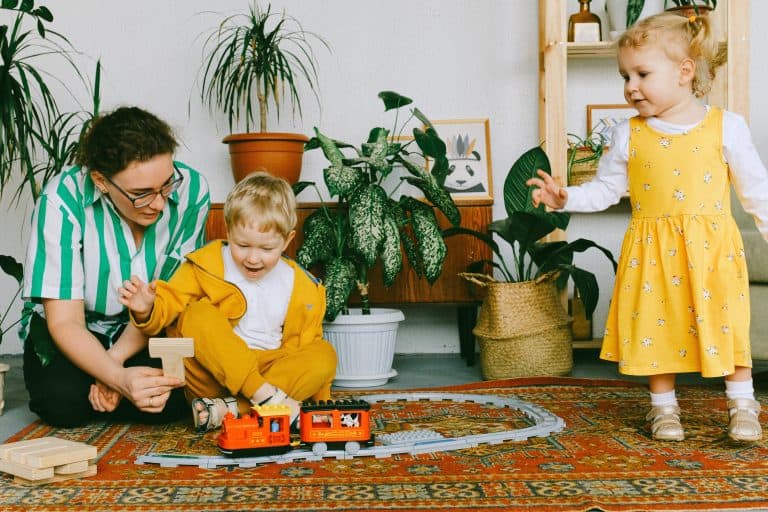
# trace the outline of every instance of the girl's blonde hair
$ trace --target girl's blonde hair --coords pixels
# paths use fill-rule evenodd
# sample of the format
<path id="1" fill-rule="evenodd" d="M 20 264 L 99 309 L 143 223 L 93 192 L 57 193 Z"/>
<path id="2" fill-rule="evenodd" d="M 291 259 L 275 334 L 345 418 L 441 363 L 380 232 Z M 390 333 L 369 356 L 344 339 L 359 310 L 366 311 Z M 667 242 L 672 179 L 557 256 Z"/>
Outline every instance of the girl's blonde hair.
<path id="1" fill-rule="evenodd" d="M 708 16 L 695 16 L 685 17 L 672 13 L 661 13 L 641 20 L 621 35 L 617 42 L 618 48 L 636 48 L 654 44 L 661 45 L 669 58 L 675 61 L 690 57 L 695 63 L 695 74 L 692 85 L 694 95 L 701 98 L 710 91 L 717 68 L 726 62 L 727 54 L 725 50 L 720 48 Z"/>
<path id="2" fill-rule="evenodd" d="M 291 187 L 285 179 L 277 177 L 265 171 L 257 171 L 250 174 L 238 183 L 228 195 L 224 207 L 224 218 L 228 232 L 235 226 L 242 226 L 257 225 L 260 232 L 278 231 L 285 239 L 297 224 L 296 199 Z"/>

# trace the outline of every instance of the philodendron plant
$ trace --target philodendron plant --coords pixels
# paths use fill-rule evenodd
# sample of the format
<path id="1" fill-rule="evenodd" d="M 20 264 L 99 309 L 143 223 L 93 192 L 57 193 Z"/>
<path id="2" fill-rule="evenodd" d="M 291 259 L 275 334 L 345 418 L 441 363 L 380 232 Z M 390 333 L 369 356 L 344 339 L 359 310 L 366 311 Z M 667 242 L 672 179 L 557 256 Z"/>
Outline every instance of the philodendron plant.
<path id="1" fill-rule="evenodd" d="M 489 223 L 488 230 L 509 244 L 511 260 L 507 259 L 492 236 L 464 228 L 456 227 L 446 230 L 445 235 L 469 234 L 482 240 L 490 246 L 496 258 L 492 261 L 486 260 L 475 262 L 470 270 L 477 271 L 489 264 L 500 273 L 504 281 L 511 282 L 529 281 L 551 272 L 558 272 L 557 285 L 564 288 L 570 276 L 583 302 L 587 318 L 591 318 L 596 307 L 599 295 L 599 288 L 595 275 L 572 264 L 574 254 L 592 248 L 600 250 L 609 260 L 615 273 L 617 265 L 611 252 L 592 241 L 581 238 L 574 241 L 541 241 L 557 229 L 566 229 L 571 216 L 564 212 L 547 211 L 544 205 L 533 207 L 532 194 L 534 188 L 527 185 L 527 180 L 535 176 L 538 168 L 551 174 L 550 162 L 545 152 L 537 146 L 522 155 L 511 167 L 504 184 L 504 204 L 508 217 Z"/>
<path id="2" fill-rule="evenodd" d="M 372 128 L 366 141 L 359 147 L 332 139 L 315 127 L 315 136 L 305 145 L 305 150 L 321 148 L 330 165 L 323 171 L 324 183 L 336 205 L 324 204 L 305 220 L 303 228 L 304 240 L 297 253 L 297 261 L 307 267 L 320 267 L 327 294 L 327 320 L 331 321 L 340 313 L 347 310 L 349 297 L 355 288 L 359 291 L 364 315 L 371 312 L 368 297 L 369 273 L 376 262 L 381 262 L 384 285 L 390 286 L 403 267 L 403 251 L 417 274 L 433 282 L 440 276 L 447 251 L 435 210 L 439 209 L 454 227 L 460 224 L 460 212 L 443 185 L 449 170 L 445 144 L 430 121 L 418 109 L 412 108 L 410 117 L 399 126 L 396 116 L 392 131 L 382 127 Z M 384 103 L 385 111 L 398 110 L 412 103 L 411 99 L 389 90 L 378 94 Z M 399 168 L 404 171 L 399 183 L 391 192 L 383 186 L 384 180 Z M 412 140 L 400 141 L 403 130 L 414 117 L 424 128 L 413 128 Z M 313 182 L 300 182 L 293 186 L 297 194 L 310 185 L 316 188 Z M 430 169 L 424 164 L 428 160 L 431 164 Z"/>

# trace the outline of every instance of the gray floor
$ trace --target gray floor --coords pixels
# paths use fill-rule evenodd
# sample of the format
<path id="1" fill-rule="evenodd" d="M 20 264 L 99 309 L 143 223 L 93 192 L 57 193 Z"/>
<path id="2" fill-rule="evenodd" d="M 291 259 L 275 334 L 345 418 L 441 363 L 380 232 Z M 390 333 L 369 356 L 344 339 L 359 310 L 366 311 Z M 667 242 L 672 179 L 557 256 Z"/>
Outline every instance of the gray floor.
<path id="1" fill-rule="evenodd" d="M 457 354 L 420 354 L 416 355 L 396 355 L 393 366 L 399 373 L 385 385 L 374 389 L 409 389 L 425 387 L 433 387 L 474 382 L 482 380 L 479 363 L 469 367 Z M 27 404 L 28 397 L 23 381 L 21 356 L 0 356 L 0 362 L 11 364 L 11 369 L 5 376 L 5 409 L 0 418 L 0 443 L 36 419 L 36 415 L 29 411 Z M 617 373 L 615 364 L 599 360 L 597 350 L 575 350 L 574 355 L 574 366 L 570 376 L 586 378 L 607 378 L 626 379 Z M 760 389 L 768 388 L 768 361 L 755 361 L 755 388 Z M 682 384 L 696 384 L 706 381 L 694 373 L 680 376 L 678 382 Z M 642 382 L 644 379 L 634 379 Z"/>

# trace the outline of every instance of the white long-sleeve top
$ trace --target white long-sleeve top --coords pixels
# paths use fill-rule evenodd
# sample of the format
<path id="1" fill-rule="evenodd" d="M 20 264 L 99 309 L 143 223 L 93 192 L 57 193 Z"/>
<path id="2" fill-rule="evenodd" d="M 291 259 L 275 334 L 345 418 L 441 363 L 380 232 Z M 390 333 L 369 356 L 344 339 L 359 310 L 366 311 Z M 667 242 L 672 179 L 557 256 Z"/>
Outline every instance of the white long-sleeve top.
<path id="1" fill-rule="evenodd" d="M 731 112 L 723 111 L 723 157 L 728 164 L 734 189 L 745 211 L 753 217 L 757 227 L 764 239 L 768 240 L 768 173 L 753 143 L 750 131 L 743 117 Z M 565 187 L 569 196 L 563 211 L 576 212 L 592 212 L 601 211 L 619 202 L 628 189 L 629 119 L 614 127 L 610 136 L 609 149 L 600 159 L 596 176 L 592 181 L 578 186 Z M 696 126 L 672 124 L 655 118 L 649 118 L 648 122 L 652 128 L 665 133 L 676 134 L 684 133 Z"/>

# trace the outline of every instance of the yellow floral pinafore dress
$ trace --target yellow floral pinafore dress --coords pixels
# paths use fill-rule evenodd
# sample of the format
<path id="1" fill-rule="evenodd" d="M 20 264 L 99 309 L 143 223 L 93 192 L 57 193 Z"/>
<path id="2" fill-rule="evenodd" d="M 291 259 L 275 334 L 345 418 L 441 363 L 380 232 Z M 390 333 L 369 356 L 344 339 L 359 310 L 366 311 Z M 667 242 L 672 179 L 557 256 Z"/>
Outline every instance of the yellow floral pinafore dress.
<path id="1" fill-rule="evenodd" d="M 628 172 L 632 216 L 624 238 L 600 358 L 618 362 L 620 373 L 631 375 L 700 372 L 705 378 L 732 374 L 735 366 L 750 366 L 748 278 L 742 240 L 730 210 L 730 184 L 728 167 L 722 156 L 722 110 L 713 107 L 696 127 L 684 134 L 665 134 L 654 129 L 638 116 L 630 120 Z"/>

